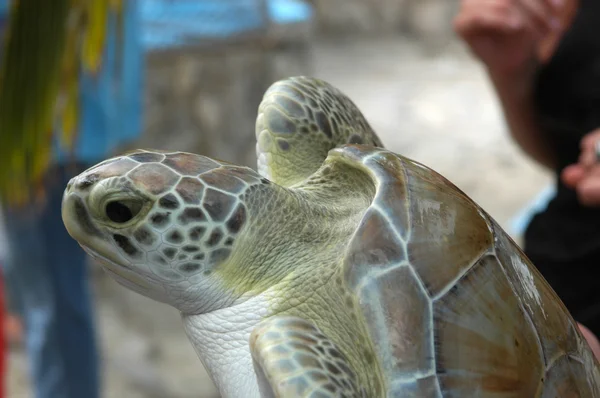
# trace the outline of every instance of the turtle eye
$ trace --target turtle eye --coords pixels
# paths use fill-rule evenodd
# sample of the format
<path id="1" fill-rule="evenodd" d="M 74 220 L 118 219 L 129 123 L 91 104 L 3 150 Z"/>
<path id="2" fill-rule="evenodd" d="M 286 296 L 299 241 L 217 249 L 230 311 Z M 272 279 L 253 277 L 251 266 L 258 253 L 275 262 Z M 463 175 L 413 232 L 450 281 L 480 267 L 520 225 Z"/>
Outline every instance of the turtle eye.
<path id="1" fill-rule="evenodd" d="M 120 224 L 126 223 L 134 218 L 141 210 L 142 204 L 136 201 L 124 200 L 114 200 L 107 203 L 105 208 L 105 212 L 108 219 L 115 223 Z"/>

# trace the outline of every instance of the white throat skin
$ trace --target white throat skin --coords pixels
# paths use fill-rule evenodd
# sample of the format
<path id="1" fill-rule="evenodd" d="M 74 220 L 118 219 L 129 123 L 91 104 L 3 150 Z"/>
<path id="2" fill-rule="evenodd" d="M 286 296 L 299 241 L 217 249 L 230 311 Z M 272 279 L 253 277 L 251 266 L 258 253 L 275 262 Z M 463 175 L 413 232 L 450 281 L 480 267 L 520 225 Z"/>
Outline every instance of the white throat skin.
<path id="1" fill-rule="evenodd" d="M 254 368 L 249 345 L 250 335 L 254 329 L 263 319 L 269 315 L 269 308 L 272 301 L 268 293 L 263 293 L 239 304 L 205 314 L 193 315 L 182 314 L 185 331 L 197 354 L 223 398 L 260 398 L 259 385 Z"/>

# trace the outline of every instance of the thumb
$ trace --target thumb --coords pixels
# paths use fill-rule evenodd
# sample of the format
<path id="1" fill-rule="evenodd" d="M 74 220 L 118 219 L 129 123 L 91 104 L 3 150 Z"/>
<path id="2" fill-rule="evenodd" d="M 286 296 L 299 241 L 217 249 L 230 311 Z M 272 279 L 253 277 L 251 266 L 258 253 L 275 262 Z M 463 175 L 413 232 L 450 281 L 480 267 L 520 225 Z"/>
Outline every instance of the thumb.
<path id="1" fill-rule="evenodd" d="M 564 184 L 571 188 L 575 188 L 579 182 L 583 180 L 586 174 L 586 169 L 583 165 L 579 164 L 572 164 L 563 169 L 561 173 L 561 179 Z"/>
<path id="2" fill-rule="evenodd" d="M 587 206 L 600 206 L 600 180 L 597 175 L 592 175 L 585 178 L 577 185 L 577 192 L 579 199 L 581 203 Z"/>

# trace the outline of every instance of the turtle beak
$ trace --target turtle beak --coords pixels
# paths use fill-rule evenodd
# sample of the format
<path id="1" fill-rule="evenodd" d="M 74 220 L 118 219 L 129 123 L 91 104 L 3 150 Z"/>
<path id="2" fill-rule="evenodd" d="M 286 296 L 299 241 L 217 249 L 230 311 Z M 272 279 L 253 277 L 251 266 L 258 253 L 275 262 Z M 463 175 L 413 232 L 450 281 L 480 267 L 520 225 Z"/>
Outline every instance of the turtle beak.
<path id="1" fill-rule="evenodd" d="M 83 199 L 73 191 L 72 185 L 70 182 L 63 195 L 62 206 L 61 210 L 63 222 L 69 234 L 79 242 L 87 236 L 101 238 L 102 234 L 93 224 L 86 206 Z"/>
<path id="2" fill-rule="evenodd" d="M 70 236 L 74 239 L 87 251 L 98 252 L 99 255 L 109 258 L 116 263 L 121 263 L 126 262 L 123 258 L 119 258 L 113 247 L 99 228 L 94 223 L 83 198 L 70 186 L 68 185 L 63 196 L 61 213 L 63 222 Z"/>
<path id="3" fill-rule="evenodd" d="M 127 260 L 122 257 L 115 249 L 111 242 L 107 239 L 100 229 L 95 226 L 93 222 L 84 200 L 73 188 L 73 184 L 70 182 L 67 187 L 63 196 L 62 205 L 62 216 L 63 222 L 70 236 L 78 242 L 85 252 L 102 265 L 105 270 L 115 279 L 120 283 L 133 290 L 145 295 L 149 295 L 149 292 L 156 290 L 156 287 L 149 283 L 133 271 Z"/>

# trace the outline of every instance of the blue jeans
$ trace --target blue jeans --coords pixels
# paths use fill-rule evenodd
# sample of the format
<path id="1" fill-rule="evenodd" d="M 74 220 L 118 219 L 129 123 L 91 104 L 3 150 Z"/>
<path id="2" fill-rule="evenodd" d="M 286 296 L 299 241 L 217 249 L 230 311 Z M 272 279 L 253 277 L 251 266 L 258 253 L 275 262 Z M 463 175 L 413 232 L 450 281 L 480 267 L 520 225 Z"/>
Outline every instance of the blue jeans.
<path id="1" fill-rule="evenodd" d="M 69 179 L 83 168 L 75 170 L 57 166 L 49 173 L 52 185 L 48 186 L 45 206 L 35 209 L 30 207 L 26 210 L 4 209 L 4 213 L 9 253 L 4 266 L 4 274 L 11 306 L 18 311 L 24 321 L 26 350 L 29 358 L 30 372 L 36 398 L 99 398 L 99 362 L 94 327 L 91 296 L 86 257 L 85 253 L 68 234 L 61 219 L 61 201 L 63 191 Z"/>

